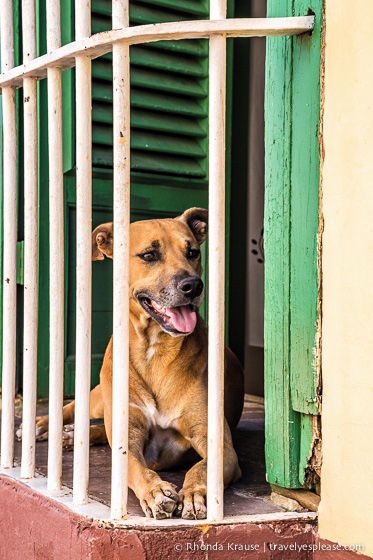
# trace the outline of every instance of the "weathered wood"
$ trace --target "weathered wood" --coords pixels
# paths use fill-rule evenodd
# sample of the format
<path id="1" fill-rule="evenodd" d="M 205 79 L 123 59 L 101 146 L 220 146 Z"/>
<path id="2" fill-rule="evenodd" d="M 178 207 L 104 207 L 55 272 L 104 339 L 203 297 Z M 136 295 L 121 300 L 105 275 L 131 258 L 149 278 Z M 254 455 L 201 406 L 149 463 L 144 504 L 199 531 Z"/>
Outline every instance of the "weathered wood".
<path id="1" fill-rule="evenodd" d="M 291 37 L 275 39 L 267 39 L 267 46 L 265 109 L 266 129 L 265 134 L 266 150 L 265 205 L 264 240 L 266 260 L 265 279 L 265 394 L 266 416 L 266 459 L 268 481 L 285 486 L 294 487 L 299 486 L 298 473 L 299 449 L 299 415 L 292 410 L 290 399 L 289 345 L 290 318 L 289 314 L 290 298 L 290 176 L 291 152 Z M 268 5 L 269 14 L 280 12 L 289 15 L 292 11 L 291 0 L 280 2 L 270 1 Z"/>
<path id="2" fill-rule="evenodd" d="M 295 500 L 305 508 L 309 510 L 317 512 L 320 502 L 320 496 L 314 493 L 307 490 L 301 489 L 293 489 L 283 488 L 274 484 L 271 484 L 271 487 L 274 492 L 283 496 L 285 496 Z"/>
<path id="3" fill-rule="evenodd" d="M 75 66 L 75 58 L 82 55 L 96 58 L 111 51 L 113 44 L 123 41 L 133 44 L 139 44 L 163 40 L 172 40 L 206 38 L 216 34 L 223 34 L 230 37 L 274 36 L 297 35 L 311 31 L 314 25 L 314 16 L 309 16 L 296 17 L 231 19 L 219 21 L 202 20 L 190 22 L 172 22 L 132 27 L 100 33 L 68 44 L 31 62 L 25 66 L 19 66 L 0 77 L 0 87 L 10 86 L 15 87 L 21 87 L 23 77 L 32 77 L 40 79 L 46 78 L 46 68 L 51 67 L 59 67 L 64 70 Z"/>
<path id="4" fill-rule="evenodd" d="M 318 14 L 312 35 L 305 35 L 293 41 L 292 92 L 291 195 L 291 235 L 290 239 L 291 255 L 291 291 L 290 312 L 291 316 L 290 349 L 291 402 L 293 409 L 303 413 L 315 415 L 319 413 L 317 391 L 319 372 L 317 370 L 316 357 L 319 351 L 317 340 L 317 329 L 319 318 L 319 280 L 318 257 L 319 199 L 319 178 L 320 174 L 319 141 L 320 91 L 320 37 L 322 21 L 322 0 L 300 0 L 293 4 L 297 14 L 309 8 Z"/>
<path id="5" fill-rule="evenodd" d="M 266 407 L 266 451 L 267 475 L 270 482 L 289 487 L 300 487 L 304 481 L 304 474 L 312 444 L 312 431 L 300 412 L 317 412 L 312 401 L 314 393 L 309 389 L 315 386 L 315 371 L 312 365 L 315 342 L 317 307 L 317 260 L 315 256 L 318 227 L 318 179 L 319 167 L 317 137 L 319 119 L 317 97 L 320 44 L 321 2 L 315 0 L 313 7 L 316 13 L 316 33 L 303 38 L 267 39 L 266 120 L 266 166 L 265 243 L 266 264 L 265 287 L 265 385 Z M 269 0 L 268 15 L 293 14 L 295 0 Z M 305 85 L 302 63 L 307 67 L 312 80 Z M 305 406 L 300 406 L 301 399 Z"/>

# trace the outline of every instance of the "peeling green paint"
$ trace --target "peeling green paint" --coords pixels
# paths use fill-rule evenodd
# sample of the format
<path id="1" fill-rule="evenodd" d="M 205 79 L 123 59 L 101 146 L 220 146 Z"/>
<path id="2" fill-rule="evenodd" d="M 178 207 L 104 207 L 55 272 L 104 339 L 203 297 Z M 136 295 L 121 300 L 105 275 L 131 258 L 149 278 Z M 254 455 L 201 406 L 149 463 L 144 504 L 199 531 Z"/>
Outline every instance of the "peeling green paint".
<path id="1" fill-rule="evenodd" d="M 265 278 L 265 382 L 266 416 L 266 456 L 268 481 L 287 487 L 300 487 L 304 481 L 304 470 L 313 444 L 308 414 L 318 414 L 316 390 L 318 383 L 315 358 L 317 331 L 319 287 L 318 264 L 319 192 L 319 146 L 318 142 L 320 105 L 320 39 L 322 20 L 322 0 L 268 0 L 268 17 L 279 16 L 308 15 L 310 9 L 316 15 L 314 33 L 297 37 L 267 38 L 265 118 L 266 126 L 266 185 L 264 238 L 266 259 Z"/>

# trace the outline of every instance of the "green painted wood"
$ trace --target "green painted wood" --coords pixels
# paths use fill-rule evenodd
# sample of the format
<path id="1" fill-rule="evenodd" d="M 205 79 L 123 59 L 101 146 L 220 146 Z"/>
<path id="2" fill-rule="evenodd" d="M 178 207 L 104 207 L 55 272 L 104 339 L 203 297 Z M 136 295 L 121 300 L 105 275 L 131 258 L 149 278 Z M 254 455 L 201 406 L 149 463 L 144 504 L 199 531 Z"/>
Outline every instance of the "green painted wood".
<path id="1" fill-rule="evenodd" d="M 75 105 L 75 69 L 70 69 L 62 72 L 62 92 L 63 114 L 63 168 L 64 172 L 71 170 L 75 165 L 75 123 L 73 118 Z M 75 31 L 74 20 L 74 0 L 64 0 L 63 5 L 63 9 L 61 15 L 62 19 L 61 34 L 62 45 L 68 44 L 73 39 Z"/>
<path id="2" fill-rule="evenodd" d="M 179 96 L 173 96 L 161 93 L 157 93 L 150 91 L 141 90 L 135 87 L 131 91 L 131 107 L 136 107 L 179 114 L 189 116 L 203 118 L 207 116 L 207 112 L 206 107 L 201 105 L 196 99 Z M 93 100 L 101 101 L 111 103 L 113 98 L 112 89 L 110 84 L 97 82 L 93 84 L 92 93 Z"/>
<path id="3" fill-rule="evenodd" d="M 206 178 L 206 173 L 202 166 L 194 159 L 180 156 L 167 155 L 156 153 L 146 153 L 135 150 L 131 150 L 131 170 L 136 171 L 149 172 L 177 176 L 181 176 L 195 178 Z M 93 166 L 104 167 L 112 167 L 113 163 L 112 147 L 93 145 L 92 155 Z"/>
<path id="4" fill-rule="evenodd" d="M 204 78 L 208 75 L 206 69 L 199 63 L 198 58 L 187 57 L 178 53 L 177 55 L 155 50 L 147 49 L 146 47 L 132 46 L 130 50 L 130 60 L 133 65 L 138 66 L 143 66 L 161 70 L 165 70 L 169 72 L 201 78 Z"/>
<path id="5" fill-rule="evenodd" d="M 133 131 L 131 144 L 134 151 L 132 157 L 132 168 L 145 173 L 153 173 L 151 166 L 155 165 L 155 172 L 169 175 L 202 178 L 207 173 L 207 121 L 208 61 L 206 56 L 208 52 L 206 40 L 182 42 L 183 50 L 178 47 L 172 52 L 167 48 L 178 43 L 178 41 L 165 42 L 160 50 L 158 43 L 151 45 L 134 46 L 130 48 L 131 68 L 131 107 L 139 109 L 146 115 L 155 115 L 155 119 L 149 118 L 149 127 L 145 120 L 132 127 Z M 131 2 L 130 24 L 152 23 L 194 18 L 194 14 L 172 9 L 171 3 L 167 6 L 158 4 L 156 0 L 149 3 Z M 104 103 L 112 104 L 112 79 L 111 58 L 110 53 L 93 62 L 92 68 L 93 84 L 93 102 L 100 102 L 101 108 Z M 101 119 L 96 122 L 93 116 L 94 162 L 101 168 L 112 165 L 112 156 L 107 147 L 112 145 L 110 128 L 102 128 Z M 92 31 L 97 32 L 111 28 L 110 6 L 93 2 Z M 175 127 L 174 133 L 163 124 L 157 129 L 157 123 L 162 119 L 167 120 L 167 114 L 159 115 L 160 112 L 184 118 L 184 126 L 176 131 L 176 119 L 169 123 Z M 162 156 L 156 161 L 148 156 L 148 151 L 158 151 Z M 184 136 L 183 130 L 189 117 L 192 124 Z M 204 8 L 205 13 L 208 6 L 205 0 L 196 3 Z M 141 15 L 135 22 L 132 18 L 134 14 Z M 186 45 L 190 52 L 186 54 L 182 52 Z M 105 121 L 108 126 L 112 124 L 106 116 Z M 193 139 L 193 132 L 197 127 L 198 131 Z M 170 154 L 170 159 L 165 158 L 164 154 Z M 136 129 L 142 128 L 140 134 Z M 175 160 L 174 155 L 181 156 Z M 180 167 L 185 163 L 186 167 Z"/>
<path id="6" fill-rule="evenodd" d="M 173 134 L 181 134 L 184 136 L 192 136 L 196 138 L 205 138 L 207 134 L 206 130 L 203 130 L 197 120 L 194 120 L 177 115 L 164 114 L 132 109 L 131 112 L 131 127 L 135 129 L 140 128 Z M 93 103 L 92 114 L 92 120 L 97 123 L 104 123 L 112 125 L 113 121 L 112 106 L 102 103 Z"/>
<path id="7" fill-rule="evenodd" d="M 266 180 L 264 237 L 266 261 L 265 290 L 265 393 L 266 415 L 266 464 L 268 481 L 286 487 L 300 487 L 304 480 L 304 471 L 311 444 L 311 433 L 300 428 L 310 422 L 294 409 L 293 394 L 293 379 L 301 380 L 308 386 L 314 382 L 314 372 L 305 361 L 295 357 L 310 352 L 310 336 L 304 337 L 300 328 L 300 322 L 308 333 L 315 332 L 315 314 L 310 317 L 309 308 L 318 309 L 314 290 L 308 291 L 308 287 L 298 280 L 305 273 L 317 278 L 317 263 L 314 259 L 314 251 L 304 244 L 305 238 L 310 242 L 313 235 L 313 245 L 317 244 L 318 208 L 313 206 L 318 194 L 318 180 L 319 160 L 309 151 L 318 128 L 319 114 L 317 110 L 308 111 L 307 106 L 318 83 L 320 51 L 320 37 L 318 31 L 311 37 L 299 39 L 288 38 L 267 38 L 265 117 L 266 121 Z M 304 3 L 297 0 L 268 0 L 268 17 L 308 13 Z M 307 57 L 303 57 L 303 49 L 310 50 L 309 42 L 315 55 L 300 73 L 300 60 L 306 61 Z M 321 2 L 315 3 L 315 13 L 320 23 L 322 15 Z M 300 83 L 307 73 L 309 81 L 307 88 Z M 308 229 L 301 239 L 295 239 L 301 229 Z M 312 173 L 300 174 L 303 169 L 312 169 Z M 297 366 L 297 375 L 293 377 L 293 368 Z M 314 217 L 309 220 L 305 219 L 308 213 Z"/>
<path id="8" fill-rule="evenodd" d="M 172 0 L 137 0 L 137 2 L 152 5 L 162 6 L 166 8 L 169 8 L 174 11 L 178 11 L 185 12 L 192 15 L 199 16 L 203 18 L 207 18 L 209 14 L 208 5 L 205 1 L 201 0 L 180 0 L 176 3 Z"/>
<path id="9" fill-rule="evenodd" d="M 156 17 L 152 14 L 158 14 L 160 5 L 173 11 L 181 11 L 191 15 L 199 16 L 202 18 L 208 18 L 208 2 L 205 0 L 182 0 L 176 4 L 173 0 L 137 0 L 138 3 L 156 7 L 154 11 L 148 8 L 151 17 Z M 92 11 L 102 15 L 111 16 L 111 4 L 105 0 L 92 0 Z M 135 2 L 131 2 L 132 8 L 138 8 L 140 7 L 135 5 Z M 179 13 L 178 20 L 183 20 L 183 15 Z M 139 6 L 143 8 L 145 6 Z"/>
<path id="10" fill-rule="evenodd" d="M 193 40 L 162 41 L 158 41 L 153 43 L 148 43 L 147 47 L 151 49 L 152 48 L 174 52 L 178 52 L 189 55 L 201 57 L 208 57 L 208 47 L 205 41 L 193 39 Z"/>
<path id="11" fill-rule="evenodd" d="M 16 280 L 17 284 L 22 285 L 24 284 L 24 240 L 17 242 L 17 276 Z"/>
<path id="12" fill-rule="evenodd" d="M 265 280 L 265 402 L 266 414 L 265 425 L 266 441 L 265 446 L 267 477 L 269 482 L 289 487 L 299 487 L 298 471 L 299 455 L 299 415 L 292 410 L 290 402 L 289 339 L 289 311 L 290 259 L 289 249 L 290 227 L 290 195 L 291 119 L 291 38 L 267 38 L 265 110 L 266 132 L 265 136 L 266 148 L 266 156 L 264 244 L 266 257 Z M 278 15 L 291 16 L 291 3 L 269 1 L 267 10 L 270 17 Z"/>
<path id="13" fill-rule="evenodd" d="M 293 410 L 309 414 L 318 414 L 317 391 L 318 379 L 315 356 L 318 351 L 316 341 L 318 314 L 319 283 L 318 270 L 319 184 L 320 164 L 319 151 L 320 75 L 320 44 L 322 0 L 296 0 L 294 8 L 294 15 L 305 14 L 309 8 L 319 16 L 316 20 L 316 26 L 312 36 L 308 34 L 293 40 L 292 142 L 291 193 L 291 310 L 290 348 L 291 398 Z"/>
<path id="14" fill-rule="evenodd" d="M 305 482 L 307 469 L 307 463 L 311 452 L 312 432 L 312 415 L 306 414 L 300 414 L 300 444 L 299 463 L 299 467 L 298 471 L 300 484 L 303 486 Z"/>
<path id="15" fill-rule="evenodd" d="M 132 86 L 161 91 L 202 98 L 206 98 L 206 91 L 197 80 L 171 74 L 154 71 L 147 69 L 131 68 L 130 84 Z M 92 78 L 111 82 L 112 78 L 112 67 L 110 61 L 97 59 L 94 64 L 92 70 Z"/>
<path id="16" fill-rule="evenodd" d="M 185 138 L 181 136 L 171 135 L 138 130 L 134 130 L 131 134 L 130 142 L 131 148 L 146 151 L 152 151 L 171 154 L 199 157 L 204 157 L 205 154 L 198 141 L 192 138 Z M 96 124 L 93 129 L 93 143 L 112 146 L 112 127 L 106 125 Z"/>

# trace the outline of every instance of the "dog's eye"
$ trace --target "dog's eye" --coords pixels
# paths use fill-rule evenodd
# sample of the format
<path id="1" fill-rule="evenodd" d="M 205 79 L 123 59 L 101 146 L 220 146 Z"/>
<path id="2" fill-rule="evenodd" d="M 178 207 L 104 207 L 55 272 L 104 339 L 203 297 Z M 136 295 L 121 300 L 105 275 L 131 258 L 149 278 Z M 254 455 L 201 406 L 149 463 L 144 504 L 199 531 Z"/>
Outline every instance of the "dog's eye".
<path id="1" fill-rule="evenodd" d="M 157 260 L 157 256 L 155 252 L 149 252 L 142 254 L 138 255 L 141 259 L 147 262 L 153 262 Z"/>
<path id="2" fill-rule="evenodd" d="M 188 259 L 195 259 L 200 255 L 200 251 L 197 249 L 188 248 L 187 253 L 187 255 L 186 255 Z"/>

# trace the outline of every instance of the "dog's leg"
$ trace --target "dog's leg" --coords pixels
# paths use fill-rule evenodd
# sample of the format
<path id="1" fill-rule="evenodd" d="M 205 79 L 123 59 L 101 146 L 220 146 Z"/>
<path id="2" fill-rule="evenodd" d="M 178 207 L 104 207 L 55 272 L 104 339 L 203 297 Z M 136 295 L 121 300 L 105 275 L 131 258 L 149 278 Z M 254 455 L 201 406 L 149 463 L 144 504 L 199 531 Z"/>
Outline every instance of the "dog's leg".
<path id="1" fill-rule="evenodd" d="M 63 443 L 64 447 L 71 449 L 74 444 L 74 425 L 70 423 L 74 421 L 75 401 L 63 408 Z M 97 385 L 90 393 L 90 411 L 89 409 L 90 419 L 104 419 L 104 407 L 102 395 L 101 386 Z M 104 425 L 95 425 L 90 427 L 90 445 L 100 444 L 104 444 L 108 442 Z M 71 416 L 71 420 L 65 420 L 67 417 L 67 411 L 65 410 L 67 407 L 71 407 L 69 412 Z"/>
<path id="2" fill-rule="evenodd" d="M 179 498 L 177 493 L 172 485 L 162 480 L 157 473 L 147 467 L 143 454 L 144 446 L 149 434 L 148 421 L 144 413 L 136 407 L 131 406 L 129 418 L 129 444 L 128 467 L 128 485 L 135 493 L 146 516 L 158 519 L 170 518 L 177 505 Z M 106 414 L 105 408 L 105 426 L 109 442 L 112 447 L 112 425 L 111 414 Z"/>
<path id="3" fill-rule="evenodd" d="M 63 407 L 63 440 L 64 446 L 69 447 L 73 446 L 74 430 L 72 424 L 74 422 L 75 410 L 75 401 L 72 401 Z M 101 389 L 100 385 L 98 385 L 90 392 L 90 419 L 104 418 L 103 403 Z M 49 415 L 36 417 L 36 441 L 48 440 L 48 435 Z M 104 425 L 100 426 L 91 426 L 90 431 L 90 444 L 107 443 L 107 440 Z M 18 439 L 22 439 L 22 423 L 16 433 Z"/>
<path id="4" fill-rule="evenodd" d="M 36 441 L 42 441 L 48 439 L 49 416 L 47 415 L 36 417 Z M 74 421 L 75 407 L 75 402 L 73 401 L 63 407 L 63 425 L 72 423 Z M 22 439 L 22 423 L 16 433 L 17 438 L 20 440 Z"/>
<path id="5" fill-rule="evenodd" d="M 204 422 L 186 429 L 185 433 L 182 432 L 185 438 L 189 440 L 194 449 L 195 449 L 203 459 L 194 465 L 186 474 L 182 490 L 179 492 L 180 502 L 176 511 L 176 515 L 181 516 L 185 519 L 201 519 L 206 518 L 207 511 L 206 504 L 207 482 L 207 417 Z M 241 477 L 241 472 L 239 467 L 237 455 L 233 447 L 232 439 L 230 429 L 225 419 L 224 428 L 223 473 L 224 488 Z"/>

